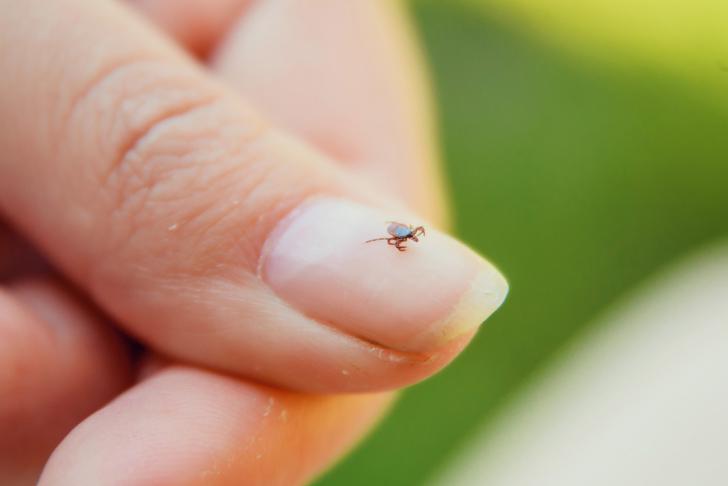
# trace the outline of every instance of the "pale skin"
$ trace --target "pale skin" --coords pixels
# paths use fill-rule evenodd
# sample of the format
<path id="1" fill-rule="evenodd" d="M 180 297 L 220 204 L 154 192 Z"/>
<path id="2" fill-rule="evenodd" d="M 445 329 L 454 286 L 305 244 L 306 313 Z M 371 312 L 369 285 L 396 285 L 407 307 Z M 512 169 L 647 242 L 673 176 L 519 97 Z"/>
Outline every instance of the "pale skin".
<path id="1" fill-rule="evenodd" d="M 446 343 L 434 342 L 414 327 L 386 334 L 375 327 L 332 334 L 302 316 L 283 314 L 255 274 L 267 236 L 301 202 L 324 193 L 373 205 L 404 205 L 438 226 L 446 226 L 441 184 L 435 162 L 426 86 L 405 16 L 392 1 L 216 0 L 138 0 L 134 2 L 63 0 L 0 1 L 0 70 L 4 77 L 0 110 L 0 308 L 0 484 L 79 485 L 114 478 L 120 484 L 250 484 L 302 484 L 321 473 L 373 426 L 392 400 L 392 390 L 422 380 L 445 366 L 466 346 L 474 330 Z M 467 284 L 471 265 L 453 266 L 463 271 L 445 280 L 437 295 L 452 291 L 454 303 Z M 370 248 L 371 259 L 391 258 L 385 248 Z M 423 328 L 444 315 L 435 307 Z M 386 318 L 387 304 L 371 311 Z"/>

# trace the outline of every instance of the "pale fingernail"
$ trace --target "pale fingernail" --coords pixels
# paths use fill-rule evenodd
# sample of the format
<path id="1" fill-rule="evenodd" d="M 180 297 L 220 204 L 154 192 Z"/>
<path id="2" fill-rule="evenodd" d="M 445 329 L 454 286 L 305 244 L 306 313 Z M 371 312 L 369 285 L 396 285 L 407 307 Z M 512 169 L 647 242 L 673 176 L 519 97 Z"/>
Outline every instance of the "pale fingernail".
<path id="1" fill-rule="evenodd" d="M 387 220 L 416 225 L 420 224 L 406 215 L 389 214 L 349 201 L 332 198 L 319 198 L 304 204 L 281 223 L 266 243 L 260 265 L 260 275 L 280 298 L 309 317 L 358 337 L 395 349 L 406 351 L 427 351 L 436 349 L 451 340 L 478 327 L 505 299 L 508 287 L 504 278 L 492 265 L 458 241 L 426 225 L 426 234 L 418 237 L 419 241 L 405 240 L 406 251 L 398 251 L 391 241 L 381 240 L 365 243 L 372 239 L 389 237 Z"/>

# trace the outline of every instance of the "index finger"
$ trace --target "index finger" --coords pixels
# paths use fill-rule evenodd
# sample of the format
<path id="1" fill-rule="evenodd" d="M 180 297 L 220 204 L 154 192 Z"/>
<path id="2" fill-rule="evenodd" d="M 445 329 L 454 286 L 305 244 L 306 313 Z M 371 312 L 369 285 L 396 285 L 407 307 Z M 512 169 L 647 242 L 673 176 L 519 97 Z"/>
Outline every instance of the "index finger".
<path id="1" fill-rule="evenodd" d="M 0 148 L 8 157 L 0 163 L 0 207 L 129 330 L 158 349 L 181 358 L 287 386 L 311 390 L 367 390 L 397 387 L 428 376 L 453 358 L 477 327 L 505 298 L 506 282 L 488 262 L 383 195 L 367 187 L 329 160 L 268 123 L 174 47 L 115 3 L 70 1 L 61 3 L 33 0 L 8 5 L 0 22 L 0 45 L 15 47 L 0 58 L 0 70 L 12 74 L 0 96 L 0 120 L 14 122 L 0 134 Z M 410 249 L 363 242 L 386 234 L 384 221 L 393 219 L 429 226 L 425 241 L 409 241 Z"/>

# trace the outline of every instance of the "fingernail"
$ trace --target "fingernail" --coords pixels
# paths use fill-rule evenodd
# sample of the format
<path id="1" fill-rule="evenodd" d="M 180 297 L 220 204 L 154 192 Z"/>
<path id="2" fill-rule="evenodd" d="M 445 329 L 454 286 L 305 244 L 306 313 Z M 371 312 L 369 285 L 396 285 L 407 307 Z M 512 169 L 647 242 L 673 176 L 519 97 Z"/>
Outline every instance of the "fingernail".
<path id="1" fill-rule="evenodd" d="M 388 220 L 417 225 L 423 224 L 407 214 L 390 214 L 349 201 L 332 198 L 319 198 L 305 203 L 280 223 L 266 242 L 260 264 L 260 275 L 279 297 L 309 317 L 353 335 L 396 350 L 425 352 L 441 347 L 451 340 L 474 330 L 501 305 L 509 288 L 502 275 L 488 262 L 458 241 L 426 225 L 426 234 L 417 241 L 406 241 L 406 251 L 399 251 L 385 240 L 364 243 L 370 239 L 387 237 Z"/>

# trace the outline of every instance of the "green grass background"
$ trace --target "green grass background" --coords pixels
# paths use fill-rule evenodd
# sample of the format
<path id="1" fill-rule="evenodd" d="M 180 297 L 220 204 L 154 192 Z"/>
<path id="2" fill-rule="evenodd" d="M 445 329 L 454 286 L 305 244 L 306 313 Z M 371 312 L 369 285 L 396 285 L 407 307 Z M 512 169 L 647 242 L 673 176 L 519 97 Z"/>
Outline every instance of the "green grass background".
<path id="1" fill-rule="evenodd" d="M 489 15 L 488 9 L 468 7 L 460 2 L 418 1 L 412 6 L 434 77 L 446 166 L 457 220 L 457 234 L 500 266 L 511 282 L 511 293 L 505 306 L 485 325 L 469 349 L 443 373 L 406 391 L 388 419 L 350 456 L 315 484 L 322 485 L 420 485 L 448 460 L 478 427 L 488 427 L 513 393 L 545 365 L 566 341 L 587 326 L 596 314 L 668 262 L 728 231 L 728 118 L 724 106 L 711 104 L 695 87 L 654 69 L 617 69 L 607 61 L 581 57 L 542 40 L 503 15 Z"/>

